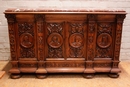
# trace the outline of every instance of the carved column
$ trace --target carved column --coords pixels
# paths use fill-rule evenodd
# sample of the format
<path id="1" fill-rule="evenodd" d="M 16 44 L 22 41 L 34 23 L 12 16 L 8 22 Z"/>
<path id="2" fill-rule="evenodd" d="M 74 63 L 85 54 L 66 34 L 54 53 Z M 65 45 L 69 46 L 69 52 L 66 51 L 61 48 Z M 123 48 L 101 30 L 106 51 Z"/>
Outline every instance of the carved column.
<path id="1" fill-rule="evenodd" d="M 43 74 L 47 73 L 46 69 L 45 68 L 45 64 L 44 59 L 45 61 L 44 57 L 45 59 L 44 54 L 45 47 L 43 46 L 45 46 L 44 42 L 45 44 L 44 39 L 44 29 L 45 31 L 44 27 L 44 23 L 45 25 L 44 20 L 44 15 L 36 14 L 38 15 L 35 15 L 36 24 L 37 36 L 37 44 L 38 48 L 37 46 L 38 50 L 38 68 L 36 72 L 38 74 L 40 74 L 36 76 L 39 78 L 44 78 L 45 76 L 41 74 Z"/>
<path id="2" fill-rule="evenodd" d="M 116 20 L 117 24 L 116 27 L 115 40 L 115 46 L 113 47 L 115 47 L 114 51 L 115 49 L 114 53 L 115 51 L 114 56 L 113 62 L 112 66 L 111 73 L 117 73 L 121 71 L 118 67 L 119 61 L 120 49 L 121 41 L 122 31 L 122 27 L 123 21 L 125 17 L 124 13 L 123 15 L 119 14 L 120 15 L 116 15 Z"/>
<path id="3" fill-rule="evenodd" d="M 12 67 L 9 72 L 15 74 L 15 78 L 13 74 L 12 76 L 11 74 L 12 79 L 14 77 L 15 79 L 16 76 L 16 78 L 21 76 L 18 75 L 20 72 L 18 68 L 18 62 L 17 53 L 16 44 L 16 40 L 15 36 L 16 38 L 15 33 L 15 25 L 16 19 L 15 15 L 11 14 L 6 14 L 5 17 L 7 18 L 8 22 L 9 38 L 10 42 L 10 47 L 11 57 L 11 61 Z"/>
<path id="4" fill-rule="evenodd" d="M 85 73 L 92 73 L 90 74 L 95 73 L 94 69 L 93 68 L 93 63 L 95 52 L 95 40 L 96 42 L 95 37 L 96 33 L 95 35 L 96 31 L 96 15 L 91 15 L 93 14 L 89 15 L 88 16 L 88 29 L 87 34 L 88 32 L 87 37 L 87 55 L 86 64 L 86 68 L 84 72 Z M 92 76 L 87 76 L 85 77 L 89 78 Z"/>

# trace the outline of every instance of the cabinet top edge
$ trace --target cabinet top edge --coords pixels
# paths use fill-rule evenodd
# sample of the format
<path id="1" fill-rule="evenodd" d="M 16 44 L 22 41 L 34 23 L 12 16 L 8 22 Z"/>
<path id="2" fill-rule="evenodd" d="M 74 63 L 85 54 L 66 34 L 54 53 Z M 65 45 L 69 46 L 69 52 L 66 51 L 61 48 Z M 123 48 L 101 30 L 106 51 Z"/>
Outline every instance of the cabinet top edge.
<path id="1" fill-rule="evenodd" d="M 100 10 L 92 9 L 94 10 L 90 9 L 91 10 L 87 9 L 56 9 L 52 8 L 54 9 L 9 9 L 5 10 L 5 12 L 3 13 L 8 14 L 17 14 L 21 13 L 26 14 L 127 14 L 126 11 L 122 10 Z"/>

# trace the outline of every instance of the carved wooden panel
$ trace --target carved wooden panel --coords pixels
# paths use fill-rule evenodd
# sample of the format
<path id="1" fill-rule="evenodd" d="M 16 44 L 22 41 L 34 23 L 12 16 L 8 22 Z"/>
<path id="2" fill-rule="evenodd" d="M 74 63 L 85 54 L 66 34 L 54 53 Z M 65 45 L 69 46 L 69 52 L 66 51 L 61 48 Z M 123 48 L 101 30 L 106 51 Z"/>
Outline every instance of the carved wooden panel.
<path id="1" fill-rule="evenodd" d="M 113 51 L 111 50 L 113 45 L 113 43 L 112 43 L 114 39 L 113 37 L 112 39 L 114 32 L 114 24 L 112 23 L 107 22 L 109 23 L 102 22 L 104 23 L 99 22 L 101 23 L 98 23 L 97 32 L 97 39 L 96 44 L 97 42 L 96 51 L 95 57 L 98 58 L 112 58 L 113 54 Z"/>
<path id="2" fill-rule="evenodd" d="M 64 40 L 63 42 L 64 36 L 64 22 L 47 22 L 46 25 L 46 33 L 47 31 L 46 38 L 47 36 L 46 42 L 47 40 L 46 49 L 47 49 L 46 56 L 49 58 L 63 58 L 63 49 L 64 45 L 63 44 Z"/>
<path id="3" fill-rule="evenodd" d="M 18 49 L 19 53 L 19 57 L 22 58 L 35 58 L 36 57 L 36 53 L 34 52 L 36 51 L 35 44 L 36 46 L 35 42 L 36 44 L 35 39 L 36 36 L 34 36 L 34 30 L 35 26 L 33 22 L 28 22 L 30 23 L 24 22 L 18 22 L 17 24 L 18 30 L 18 34 L 17 35 L 19 36 L 17 36 L 19 40 L 19 51 Z"/>
<path id="4" fill-rule="evenodd" d="M 86 25 L 85 22 L 68 22 L 68 27 L 67 31 L 66 31 L 68 35 L 67 40 L 68 38 L 67 43 L 68 41 L 67 46 L 68 49 L 66 53 L 67 53 L 67 57 L 70 58 L 81 58 L 85 57 L 85 50 L 86 44 L 83 44 L 87 41 L 85 41 L 86 37 L 86 34 L 83 32 L 86 32 L 85 29 L 86 29 Z"/>

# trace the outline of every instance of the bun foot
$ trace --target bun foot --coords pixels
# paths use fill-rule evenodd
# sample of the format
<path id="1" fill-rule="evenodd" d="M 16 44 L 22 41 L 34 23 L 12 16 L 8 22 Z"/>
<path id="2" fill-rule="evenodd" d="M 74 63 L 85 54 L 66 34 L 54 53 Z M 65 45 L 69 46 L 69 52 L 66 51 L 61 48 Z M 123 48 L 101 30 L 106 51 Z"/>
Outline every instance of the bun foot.
<path id="1" fill-rule="evenodd" d="M 119 76 L 119 74 L 117 73 L 112 73 L 108 74 L 109 77 L 114 78 L 118 78 Z"/>
<path id="2" fill-rule="evenodd" d="M 19 74 L 11 74 L 10 78 L 11 77 L 13 79 L 17 79 L 21 77 L 21 75 Z"/>
<path id="3" fill-rule="evenodd" d="M 40 79 L 43 79 L 47 77 L 47 74 L 36 74 L 36 77 Z"/>
<path id="4" fill-rule="evenodd" d="M 90 73 L 86 74 L 83 74 L 83 77 L 89 79 L 93 78 L 94 76 L 94 74 L 88 74 Z"/>

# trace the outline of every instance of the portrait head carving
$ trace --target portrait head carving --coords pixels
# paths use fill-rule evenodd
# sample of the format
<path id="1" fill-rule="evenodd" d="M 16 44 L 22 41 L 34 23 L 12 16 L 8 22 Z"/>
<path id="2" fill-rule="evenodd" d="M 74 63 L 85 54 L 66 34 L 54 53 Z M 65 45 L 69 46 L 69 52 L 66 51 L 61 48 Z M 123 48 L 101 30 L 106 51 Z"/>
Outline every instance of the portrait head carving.
<path id="1" fill-rule="evenodd" d="M 29 48 L 33 46 L 33 36 L 32 35 L 28 33 L 25 33 L 21 35 L 20 38 L 20 43 L 22 47 Z"/>
<path id="2" fill-rule="evenodd" d="M 53 48 L 57 48 L 61 46 L 63 42 L 62 36 L 60 34 L 56 33 L 52 33 L 51 36 L 50 34 L 47 40 L 47 41 L 50 47 L 51 46 Z"/>
<path id="3" fill-rule="evenodd" d="M 106 48 L 110 46 L 112 42 L 112 39 L 110 35 L 106 33 L 103 33 L 99 35 L 97 39 L 97 43 L 99 47 L 104 48 Z"/>
<path id="4" fill-rule="evenodd" d="M 74 34 L 72 34 L 69 39 L 69 42 L 72 47 L 77 48 L 82 46 L 83 44 L 83 35 L 76 33 Z"/>

